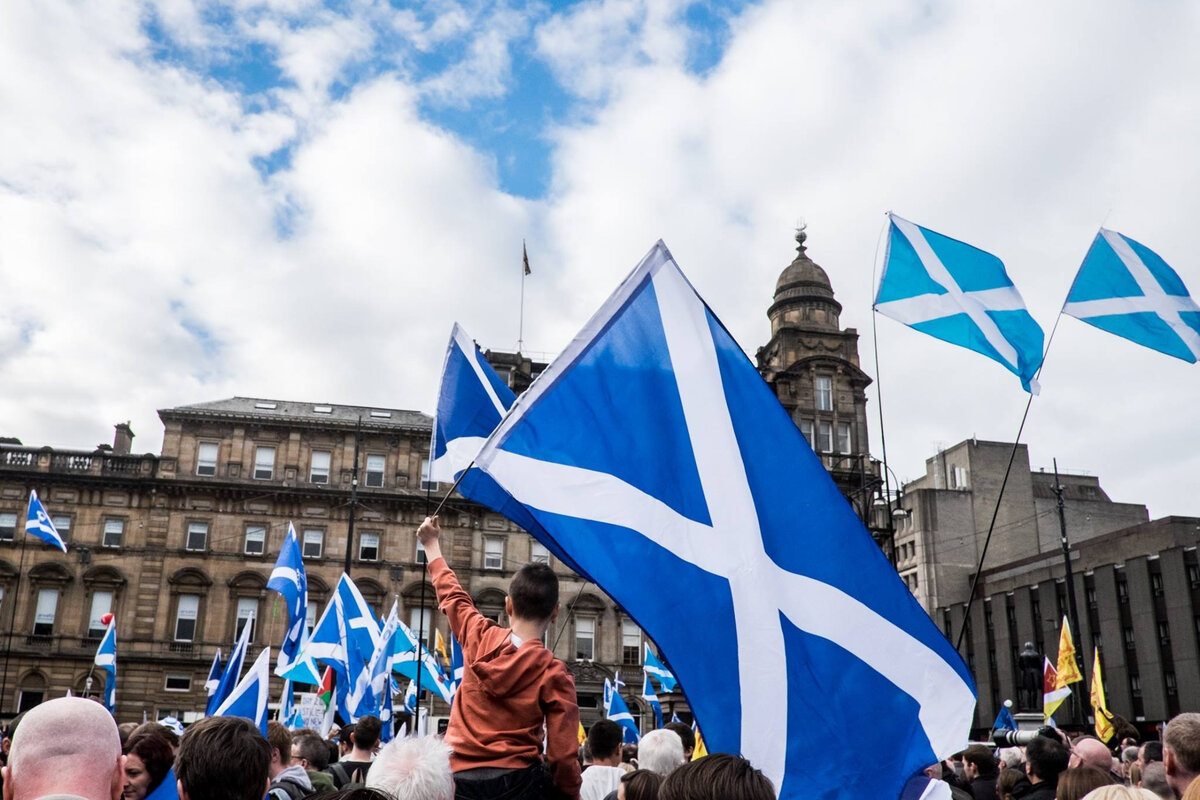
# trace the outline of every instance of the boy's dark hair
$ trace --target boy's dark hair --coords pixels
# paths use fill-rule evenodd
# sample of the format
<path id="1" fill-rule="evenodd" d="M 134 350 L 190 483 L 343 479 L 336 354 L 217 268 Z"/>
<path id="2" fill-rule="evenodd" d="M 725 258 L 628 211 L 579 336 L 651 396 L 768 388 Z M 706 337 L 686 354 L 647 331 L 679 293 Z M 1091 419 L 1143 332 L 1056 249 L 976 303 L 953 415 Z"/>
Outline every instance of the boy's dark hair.
<path id="1" fill-rule="evenodd" d="M 1045 781 L 1054 782 L 1060 774 L 1068 768 L 1070 757 L 1070 751 L 1060 740 L 1038 735 L 1026 746 L 1026 758 L 1030 773 Z"/>
<path id="2" fill-rule="evenodd" d="M 618 723 L 608 719 L 601 719 L 592 725 L 587 735 L 587 747 L 594 760 L 601 760 L 610 758 L 618 751 L 621 746 L 624 734 L 623 729 Z"/>
<path id="3" fill-rule="evenodd" d="M 540 621 L 549 619 L 558 603 L 559 593 L 559 584 L 557 576 L 547 564 L 536 562 L 522 566 L 514 576 L 510 584 L 509 595 L 512 601 L 514 616 L 529 620 Z"/>
<path id="4" fill-rule="evenodd" d="M 353 730 L 353 741 L 356 747 L 366 750 L 372 750 L 380 740 L 382 724 L 379 718 L 370 714 L 359 719 Z"/>
<path id="5" fill-rule="evenodd" d="M 291 732 L 281 723 L 271 720 L 267 727 L 267 741 L 273 749 L 278 749 L 281 763 L 288 764 L 291 759 L 293 740 Z"/>
<path id="6" fill-rule="evenodd" d="M 182 739 L 175 765 L 176 776 L 190 800 L 262 800 L 267 785 L 272 749 L 256 726 L 246 719 L 234 717 L 208 717 L 190 726 Z"/>
<path id="7" fill-rule="evenodd" d="M 665 777 L 659 789 L 658 800 L 774 800 L 775 792 L 769 779 L 742 757 L 723 753 L 716 753 L 678 767 Z"/>
<path id="8" fill-rule="evenodd" d="M 693 751 L 695 747 L 695 736 L 690 726 L 682 722 L 669 722 L 663 727 L 674 732 L 680 737 L 685 753 L 689 753 Z"/>
<path id="9" fill-rule="evenodd" d="M 293 750 L 298 757 L 307 761 L 311 770 L 322 771 L 328 767 L 330 759 L 330 753 L 328 745 L 317 733 L 301 733 L 293 737 Z"/>
<path id="10" fill-rule="evenodd" d="M 963 753 L 964 761 L 975 766 L 980 776 L 984 778 L 990 778 L 998 775 L 998 765 L 991 749 L 984 745 L 970 745 Z"/>
<path id="11" fill-rule="evenodd" d="M 625 800 L 656 800 L 663 777 L 651 770 L 645 769 L 637 769 L 626 773 L 621 777 L 620 782 L 625 785 Z"/>
<path id="12" fill-rule="evenodd" d="M 1161 741 L 1148 741 L 1143 746 L 1144 763 L 1150 763 L 1163 760 L 1163 746 Z"/>

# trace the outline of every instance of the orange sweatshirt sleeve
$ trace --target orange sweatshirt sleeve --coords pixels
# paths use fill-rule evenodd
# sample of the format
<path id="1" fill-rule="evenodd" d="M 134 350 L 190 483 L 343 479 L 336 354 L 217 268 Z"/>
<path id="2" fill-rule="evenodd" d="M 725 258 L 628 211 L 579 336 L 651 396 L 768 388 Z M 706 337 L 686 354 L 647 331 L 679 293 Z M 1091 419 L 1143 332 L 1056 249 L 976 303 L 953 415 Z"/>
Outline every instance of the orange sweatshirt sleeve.
<path id="1" fill-rule="evenodd" d="M 554 668 L 550 669 L 542 687 L 541 700 L 546 726 L 546 758 L 554 785 L 569 800 L 579 800 L 581 781 L 581 771 L 578 759 L 578 733 L 580 720 L 574 681 L 561 662 L 555 662 Z"/>
<path id="2" fill-rule="evenodd" d="M 472 599 L 461 586 L 455 574 L 443 558 L 437 558 L 429 564 L 440 610 L 446 614 L 451 629 L 463 650 L 464 659 L 469 662 L 475 660 L 480 641 L 485 631 L 490 627 L 498 627 L 495 623 L 478 612 Z"/>

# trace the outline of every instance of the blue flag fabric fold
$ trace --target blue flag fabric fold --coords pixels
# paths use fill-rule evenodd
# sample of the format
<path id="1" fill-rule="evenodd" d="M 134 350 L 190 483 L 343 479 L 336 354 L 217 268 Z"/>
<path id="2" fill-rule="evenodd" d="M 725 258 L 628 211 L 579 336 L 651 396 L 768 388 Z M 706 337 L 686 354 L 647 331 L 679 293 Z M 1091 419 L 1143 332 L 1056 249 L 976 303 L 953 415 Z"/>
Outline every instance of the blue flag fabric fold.
<path id="1" fill-rule="evenodd" d="M 117 675 L 116 671 L 116 643 L 115 620 L 109 622 L 109 624 L 97 650 L 94 660 L 94 664 L 103 668 L 106 676 L 103 702 L 107 710 L 111 713 L 115 712 Z"/>
<path id="2" fill-rule="evenodd" d="M 1095 238 L 1075 278 L 1062 311 L 1095 327 L 1157 351 L 1193 363 L 1200 359 L 1200 310 L 1177 273 L 1154 251 L 1123 234 L 1102 228 Z"/>
<path id="3" fill-rule="evenodd" d="M 606 717 L 623 727 L 623 742 L 636 745 L 640 739 L 640 733 L 626 702 L 619 692 L 613 691 L 611 697 L 611 703 Z"/>
<path id="4" fill-rule="evenodd" d="M 1001 260 L 990 253 L 889 214 L 889 237 L 884 266 L 874 305 L 876 311 L 939 339 L 987 355 L 1018 376 L 1025 390 L 1037 394 L 1038 386 L 1034 378 L 1043 360 L 1043 331 L 1027 311 L 1021 295 L 1009 277 Z"/>
<path id="5" fill-rule="evenodd" d="M 257 726 L 265 738 L 267 734 L 268 698 L 270 675 L 270 648 L 264 648 L 243 678 L 239 681 L 216 711 L 215 716 L 241 717 L 249 720 Z"/>
<path id="6" fill-rule="evenodd" d="M 958 750 L 967 739 L 975 704 L 974 686 L 966 665 L 909 592 L 748 358 L 686 280 L 660 241 L 546 372 L 522 395 L 480 452 L 476 461 L 659 645 L 704 727 L 709 750 L 744 754 L 771 779 L 783 798 L 897 798 L 908 778 Z M 873 769 L 862 769 L 862 752 L 873 753 Z M 706 597 L 702 617 L 691 600 Z"/>
<path id="7" fill-rule="evenodd" d="M 248 648 L 252 624 L 245 624 L 226 664 L 215 692 L 209 698 L 208 705 L 211 710 L 209 715 L 216 715 L 218 708 L 225 702 L 241 679 L 241 674 Z"/>
<path id="8" fill-rule="evenodd" d="M 650 647 L 649 643 L 644 643 L 644 661 L 643 668 L 644 672 L 656 680 L 664 692 L 670 692 L 675 690 L 677 682 L 672 672 L 655 656 Z"/>
<path id="9" fill-rule="evenodd" d="M 648 703 L 654 713 L 655 721 L 655 729 L 663 727 L 663 717 L 661 704 L 654 690 L 648 673 L 644 675 L 644 680 L 641 698 Z"/>
<path id="10" fill-rule="evenodd" d="M 25 527 L 26 533 L 36 536 L 44 542 L 58 548 L 63 552 L 67 553 L 67 546 L 61 535 L 59 534 L 37 494 L 36 490 L 30 490 L 27 518 Z"/>

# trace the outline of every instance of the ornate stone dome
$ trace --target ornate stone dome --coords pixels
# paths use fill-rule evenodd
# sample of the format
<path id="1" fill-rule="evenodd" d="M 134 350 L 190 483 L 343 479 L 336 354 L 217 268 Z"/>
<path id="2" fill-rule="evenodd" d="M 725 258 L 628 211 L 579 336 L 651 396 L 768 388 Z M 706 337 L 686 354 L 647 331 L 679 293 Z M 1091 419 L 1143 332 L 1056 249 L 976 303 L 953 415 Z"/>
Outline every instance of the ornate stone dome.
<path id="1" fill-rule="evenodd" d="M 774 298 L 776 302 L 784 299 L 803 296 L 816 296 L 833 299 L 833 292 L 830 281 L 825 271 L 807 256 L 805 244 L 807 236 L 805 229 L 801 228 L 796 231 L 795 238 L 797 242 L 797 256 L 782 272 L 778 278 Z"/>

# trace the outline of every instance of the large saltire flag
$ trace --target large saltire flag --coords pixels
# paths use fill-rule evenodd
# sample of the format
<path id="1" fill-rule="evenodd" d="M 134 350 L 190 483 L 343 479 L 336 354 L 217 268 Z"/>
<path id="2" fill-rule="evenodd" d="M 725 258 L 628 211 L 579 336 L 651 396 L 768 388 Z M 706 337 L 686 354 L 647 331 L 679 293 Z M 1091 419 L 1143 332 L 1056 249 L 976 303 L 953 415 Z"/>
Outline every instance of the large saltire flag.
<path id="1" fill-rule="evenodd" d="M 1056 687 L 1061 688 L 1083 680 L 1077 663 L 1076 652 L 1068 620 L 1065 615 L 1062 621 L 1056 671 L 1057 672 Z"/>
<path id="2" fill-rule="evenodd" d="M 608 719 L 614 721 L 623 728 L 623 742 L 636 745 L 640 739 L 640 732 L 629 708 L 622 695 L 618 691 L 613 691 L 609 708 L 606 715 Z"/>
<path id="3" fill-rule="evenodd" d="M 315 625 L 307 643 L 299 656 L 299 660 L 310 659 L 327 664 L 334 669 L 336 705 L 345 720 L 357 721 L 350 702 L 351 690 L 355 687 L 379 644 L 381 634 L 378 621 L 353 581 L 346 575 L 342 574 L 335 590 Z"/>
<path id="4" fill-rule="evenodd" d="M 1107 708 L 1106 700 L 1101 672 L 1101 663 L 1098 648 L 1095 648 L 1090 698 L 1094 714 L 1094 727 L 1097 737 L 1103 742 L 1107 742 L 1113 737 L 1115 729 L 1111 721 L 1112 715 Z"/>
<path id="5" fill-rule="evenodd" d="M 289 522 L 285 538 L 267 586 L 281 595 L 288 609 L 288 627 L 278 655 L 275 674 L 290 681 L 316 685 L 320 682 L 320 676 L 315 664 L 310 658 L 302 659 L 300 655 L 304 648 L 307 636 L 306 628 L 308 601 L 306 570 L 303 561 L 302 552 L 294 526 Z"/>
<path id="6" fill-rule="evenodd" d="M 1194 302 L 1179 275 L 1153 250 L 1120 233 L 1102 228 L 1096 236 L 1075 278 L 1063 308 L 1063 312 L 1096 327 L 1154 350 L 1194 363 L 1200 358 L 1200 307 Z"/>
<path id="7" fill-rule="evenodd" d="M 564 564 L 587 580 L 587 574 L 558 545 L 557 541 L 542 529 L 540 522 L 487 475 L 479 470 L 469 468 L 482 445 L 515 401 L 515 394 L 495 372 L 466 332 L 455 322 L 446 353 L 433 426 L 430 450 L 432 457 L 429 473 L 431 481 L 452 482 L 462 477 L 457 489 L 459 493 L 508 517 L 541 542 Z"/>
<path id="8" fill-rule="evenodd" d="M 210 696 L 208 701 L 209 715 L 216 715 L 218 709 L 226 700 L 239 682 L 242 669 L 248 648 L 252 625 L 248 623 L 242 626 L 242 630 L 222 673 L 216 689 Z"/>
<path id="9" fill-rule="evenodd" d="M 109 622 L 105 633 L 101 640 L 94 658 L 94 664 L 104 669 L 106 676 L 103 700 L 106 709 L 111 713 L 115 711 L 116 693 L 116 645 L 115 618 Z"/>
<path id="10" fill-rule="evenodd" d="M 664 692 L 670 692 L 675 690 L 677 682 L 672 672 L 655 656 L 650 647 L 649 643 L 644 643 L 644 660 L 643 669 L 646 674 L 652 677 L 657 681 Z"/>
<path id="11" fill-rule="evenodd" d="M 265 738 L 267 732 L 268 698 L 270 675 L 270 647 L 263 650 L 247 672 L 216 711 L 215 716 L 241 717 L 253 721 Z"/>
<path id="12" fill-rule="evenodd" d="M 27 534 L 31 534 L 66 553 L 67 549 L 66 543 L 58 532 L 38 496 L 36 490 L 31 489 L 30 491 L 25 529 Z"/>
<path id="13" fill-rule="evenodd" d="M 882 276 L 875 299 L 874 310 L 924 333 L 990 357 L 1018 376 L 1026 390 L 1036 394 L 1039 389 L 1034 378 L 1043 360 L 1043 330 L 1030 315 L 1019 292 L 1010 279 L 1001 260 L 990 253 L 922 227 L 890 213 L 889 237 Z"/>
<path id="14" fill-rule="evenodd" d="M 401 620 L 397 620 L 397 626 L 393 635 L 388 663 L 389 669 L 415 682 L 419 669 L 421 676 L 421 688 L 435 693 L 446 703 L 451 703 L 453 695 L 443 670 L 439 662 L 422 643 L 418 645 L 418 640 L 409 627 Z"/>
<path id="15" fill-rule="evenodd" d="M 1044 658 L 1043 683 L 1043 710 L 1045 720 L 1049 721 L 1055 712 L 1072 693 L 1069 687 L 1059 685 L 1057 671 L 1048 658 Z"/>
<path id="16" fill-rule="evenodd" d="M 975 704 L 973 681 L 962 659 L 912 596 L 749 359 L 690 286 L 660 241 L 565 350 L 520 398 L 480 452 L 476 463 L 524 508 L 655 641 L 687 693 L 712 750 L 742 753 L 768 776 L 783 798 L 896 798 L 909 777 L 960 750 L 969 733 Z M 862 769 L 861 753 L 873 752 L 873 769 Z M 705 596 L 702 615 L 692 601 Z"/>

